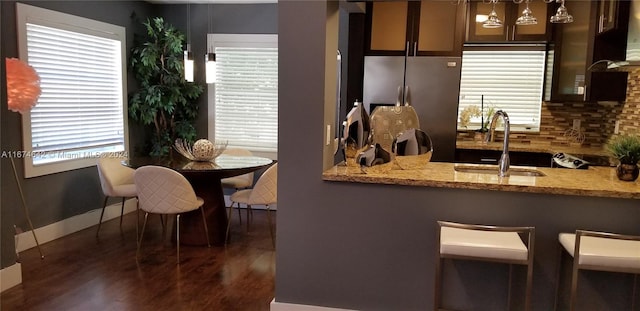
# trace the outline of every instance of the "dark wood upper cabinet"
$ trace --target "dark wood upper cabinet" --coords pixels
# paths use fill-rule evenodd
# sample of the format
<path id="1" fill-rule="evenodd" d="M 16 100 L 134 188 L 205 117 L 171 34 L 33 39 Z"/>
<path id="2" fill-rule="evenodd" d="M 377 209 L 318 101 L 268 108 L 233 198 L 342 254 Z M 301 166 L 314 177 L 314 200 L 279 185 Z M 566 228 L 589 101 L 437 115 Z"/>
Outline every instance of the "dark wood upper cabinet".
<path id="1" fill-rule="evenodd" d="M 461 56 L 462 41 L 464 30 L 464 21 L 466 5 L 451 1 L 429 0 L 415 1 L 374 2 L 367 3 L 367 25 L 365 51 L 365 55 L 397 55 L 420 56 Z"/>
<path id="2" fill-rule="evenodd" d="M 534 25 L 516 25 L 516 21 L 526 7 L 525 1 L 518 4 L 510 0 L 508 1 L 500 1 L 495 4 L 495 10 L 498 16 L 503 22 L 503 26 L 498 28 L 483 28 L 482 23 L 493 9 L 493 4 L 485 1 L 471 1 L 469 5 L 469 16 L 467 17 L 468 25 L 467 29 L 466 42 L 499 42 L 522 41 L 548 41 L 551 39 L 552 29 L 549 19 L 553 7 L 541 0 L 529 1 L 529 7 L 533 15 L 537 19 L 538 23 Z"/>
<path id="3" fill-rule="evenodd" d="M 553 101 L 624 101 L 626 97 L 627 73 L 601 70 L 606 64 L 589 68 L 592 64 L 600 60 L 624 60 L 625 57 L 630 1 L 595 1 L 567 0 L 565 5 L 574 18 L 574 22 L 569 24 L 555 24 L 554 36 L 556 43 L 550 50 L 553 61 L 549 66 L 552 71 L 552 79 L 550 97 L 545 99 Z M 605 5 L 601 2 L 617 2 L 609 5 L 615 5 L 615 26 L 603 31 L 601 12 L 604 7 L 608 13 L 610 6 Z"/>

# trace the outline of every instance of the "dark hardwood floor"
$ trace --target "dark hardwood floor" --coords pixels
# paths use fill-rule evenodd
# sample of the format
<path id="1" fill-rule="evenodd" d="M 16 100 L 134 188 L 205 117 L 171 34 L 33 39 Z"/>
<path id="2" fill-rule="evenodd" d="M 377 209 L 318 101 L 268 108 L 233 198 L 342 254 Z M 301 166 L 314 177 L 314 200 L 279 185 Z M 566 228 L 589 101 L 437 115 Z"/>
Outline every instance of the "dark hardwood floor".
<path id="1" fill-rule="evenodd" d="M 125 214 L 121 232 L 117 218 L 103 224 L 97 240 L 95 226 L 54 241 L 41 245 L 46 258 L 41 261 L 36 247 L 20 253 L 23 275 L 23 283 L 6 291 L 1 294 L 1 310 L 151 310 L 155 311 L 174 310 L 269 310 L 269 304 L 274 295 L 275 251 L 272 245 L 265 211 L 255 210 L 249 232 L 247 232 L 245 210 L 242 210 L 242 226 L 235 211 L 229 246 L 198 247 L 181 245 L 181 265 L 176 265 L 176 247 L 169 237 L 171 230 L 166 231 L 166 239 L 162 239 L 162 228 L 159 216 L 150 215 L 139 261 L 135 261 L 136 241 L 135 213 Z"/>

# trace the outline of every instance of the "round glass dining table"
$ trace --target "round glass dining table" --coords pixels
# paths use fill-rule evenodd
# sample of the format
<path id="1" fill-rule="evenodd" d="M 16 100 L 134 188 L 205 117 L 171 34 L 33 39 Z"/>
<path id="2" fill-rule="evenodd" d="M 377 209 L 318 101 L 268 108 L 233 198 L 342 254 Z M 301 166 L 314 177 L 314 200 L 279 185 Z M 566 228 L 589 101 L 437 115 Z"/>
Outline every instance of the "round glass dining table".
<path id="1" fill-rule="evenodd" d="M 246 174 L 269 166 L 276 161 L 267 158 L 254 156 L 237 156 L 222 154 L 213 161 L 205 162 L 188 160 L 180 155 L 175 155 L 169 158 L 135 157 L 123 161 L 123 165 L 136 168 L 148 165 L 164 166 L 175 170 L 184 175 L 191 184 L 197 196 L 201 197 L 204 201 L 203 207 L 208 227 L 210 243 L 214 245 L 223 245 L 226 238 L 227 215 L 221 179 Z M 207 245 L 204 229 L 202 225 L 201 213 L 198 209 L 187 213 L 181 214 L 180 239 L 181 244 L 190 245 Z M 175 227 L 172 236 L 175 236 Z"/>

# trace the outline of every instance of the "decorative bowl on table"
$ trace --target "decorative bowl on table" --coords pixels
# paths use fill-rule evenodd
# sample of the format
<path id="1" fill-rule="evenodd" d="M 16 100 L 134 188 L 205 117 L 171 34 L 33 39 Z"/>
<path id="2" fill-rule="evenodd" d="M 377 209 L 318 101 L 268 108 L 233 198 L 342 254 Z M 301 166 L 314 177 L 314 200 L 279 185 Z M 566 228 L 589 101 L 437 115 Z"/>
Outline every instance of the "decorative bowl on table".
<path id="1" fill-rule="evenodd" d="M 189 143 L 180 139 L 175 140 L 174 149 L 186 158 L 193 161 L 200 161 L 205 162 L 213 160 L 225 151 L 227 146 L 227 142 L 212 142 L 206 139 L 199 139 L 192 145 Z"/>

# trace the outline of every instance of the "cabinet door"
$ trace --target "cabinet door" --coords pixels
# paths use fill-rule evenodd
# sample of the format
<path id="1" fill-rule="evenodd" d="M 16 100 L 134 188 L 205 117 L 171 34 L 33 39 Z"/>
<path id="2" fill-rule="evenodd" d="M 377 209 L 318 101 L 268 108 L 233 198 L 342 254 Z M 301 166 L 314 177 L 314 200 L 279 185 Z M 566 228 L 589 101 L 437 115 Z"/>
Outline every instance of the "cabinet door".
<path id="1" fill-rule="evenodd" d="M 556 53 L 558 53 L 555 61 L 552 100 L 565 100 L 584 101 L 586 93 L 586 78 L 588 62 L 591 58 L 590 25 L 591 23 L 592 3 L 585 1 L 574 1 L 566 3 L 571 10 L 570 12 L 574 18 L 574 23 L 562 24 L 558 25 L 560 42 Z"/>
<path id="2" fill-rule="evenodd" d="M 410 40 L 407 36 L 408 16 L 408 2 L 378 2 L 370 3 L 367 9 L 371 12 L 369 25 L 370 25 L 369 37 L 370 36 L 367 54 L 380 55 L 404 55 L 407 45 Z M 387 51 L 392 53 L 385 53 L 380 51 Z"/>
<path id="3" fill-rule="evenodd" d="M 436 0 L 424 0 L 420 1 L 382 2 L 368 3 L 367 7 L 368 29 L 365 55 L 372 55 L 387 56 L 391 55 L 404 56 L 460 56 L 462 48 L 462 39 L 464 28 L 464 14 L 466 6 L 455 2 Z"/>
<path id="4" fill-rule="evenodd" d="M 465 5 L 461 4 L 459 5 L 454 1 L 428 0 L 422 0 L 420 4 L 420 8 L 418 24 L 417 41 L 414 45 L 414 55 L 427 56 L 460 56 L 461 54 Z"/>
<path id="5" fill-rule="evenodd" d="M 553 78 L 551 96 L 551 101 L 620 101 L 626 98 L 627 74 L 624 72 L 619 72 L 588 70 L 589 66 L 596 61 L 603 59 L 619 59 L 625 49 L 626 35 L 620 36 L 607 33 L 596 35 L 596 31 L 598 27 L 597 8 L 598 3 L 576 0 L 567 2 L 567 7 L 574 18 L 574 23 L 558 25 L 558 44 L 555 51 Z"/>

